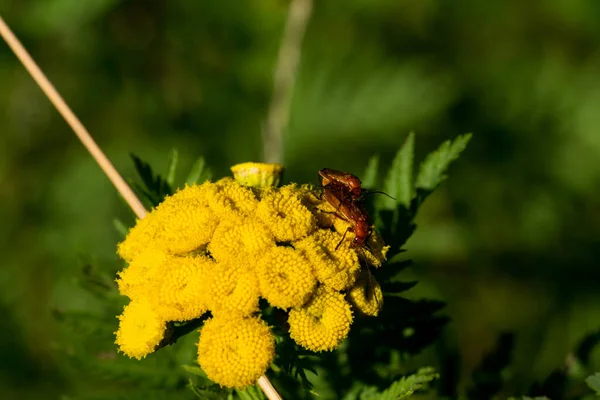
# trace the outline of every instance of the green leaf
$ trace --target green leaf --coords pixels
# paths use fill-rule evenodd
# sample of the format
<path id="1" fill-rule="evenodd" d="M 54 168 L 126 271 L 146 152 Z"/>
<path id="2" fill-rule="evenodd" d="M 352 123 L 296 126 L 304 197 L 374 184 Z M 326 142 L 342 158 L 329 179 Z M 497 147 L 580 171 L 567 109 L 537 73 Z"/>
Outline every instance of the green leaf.
<path id="1" fill-rule="evenodd" d="M 178 153 L 177 149 L 173 148 L 170 155 L 169 160 L 169 166 L 167 172 L 166 182 L 170 187 L 174 187 L 176 170 L 178 162 Z"/>
<path id="2" fill-rule="evenodd" d="M 502 389 L 505 377 L 504 372 L 511 364 L 514 347 L 515 337 L 513 333 L 504 332 L 497 337 L 495 346 L 491 351 L 484 356 L 480 364 L 472 373 L 472 385 L 467 391 L 469 398 L 478 399 L 490 399 L 496 396 Z"/>
<path id="3" fill-rule="evenodd" d="M 191 185 L 196 183 L 200 183 L 206 180 L 211 179 L 212 173 L 208 167 L 207 169 L 204 157 L 200 156 L 193 165 L 189 172 L 187 177 L 185 181 L 186 184 Z"/>
<path id="4" fill-rule="evenodd" d="M 133 183 L 133 189 L 146 198 L 151 206 L 156 206 L 162 202 L 165 197 L 172 194 L 171 186 L 159 175 L 155 175 L 150 165 L 142 160 L 134 154 L 131 154 L 136 170 L 142 181 L 143 186 Z"/>
<path id="5" fill-rule="evenodd" d="M 129 230 L 125 224 L 119 219 L 114 217 L 113 221 L 113 225 L 117 232 L 124 238 L 127 236 Z"/>
<path id="6" fill-rule="evenodd" d="M 373 188 L 376 186 L 378 173 L 379 161 L 379 155 L 373 155 L 369 160 L 366 168 L 363 175 L 362 183 L 362 187 L 367 188 Z"/>
<path id="7" fill-rule="evenodd" d="M 595 391 L 597 395 L 600 395 L 600 373 L 596 373 L 586 378 L 585 380 L 587 384 L 591 389 Z"/>
<path id="8" fill-rule="evenodd" d="M 596 331 L 589 333 L 581 339 L 578 343 L 575 352 L 577 362 L 585 367 L 589 366 L 592 352 L 600 342 L 600 331 Z"/>
<path id="9" fill-rule="evenodd" d="M 424 388 L 429 383 L 434 380 L 439 378 L 439 374 L 431 367 L 425 367 L 420 369 L 414 374 L 403 378 L 391 384 L 387 389 L 382 392 L 378 392 L 376 387 L 368 387 L 361 392 L 359 398 L 361 400 L 396 400 L 405 399 L 411 396 L 417 391 Z"/>
<path id="10" fill-rule="evenodd" d="M 448 141 L 444 142 L 437 150 L 427 156 L 424 162 L 421 164 L 415 185 L 417 189 L 422 189 L 429 192 L 433 191 L 446 177 L 445 173 L 452 161 L 456 160 L 460 154 L 465 148 L 471 138 L 472 134 L 466 134 L 458 137 L 452 142 Z"/>
<path id="11" fill-rule="evenodd" d="M 419 281 L 412 281 L 410 282 L 381 282 L 381 289 L 385 295 L 393 294 L 397 294 L 408 290 L 415 286 Z"/>
<path id="12" fill-rule="evenodd" d="M 235 391 L 242 400 L 266 400 L 266 398 L 262 390 L 255 385 L 252 385 L 243 390 L 236 389 Z"/>
<path id="13" fill-rule="evenodd" d="M 208 376 L 205 373 L 199 366 L 195 365 L 182 365 L 182 368 L 187 372 L 193 375 L 205 378 Z"/>
<path id="14" fill-rule="evenodd" d="M 313 386 L 306 374 L 306 370 L 317 375 L 317 371 L 315 370 L 311 352 L 299 348 L 289 337 L 284 337 L 277 345 L 277 356 L 275 363 L 281 370 L 285 374 L 294 378 L 295 379 L 299 379 L 304 390 L 308 392 L 312 392 Z"/>
<path id="15" fill-rule="evenodd" d="M 225 389 L 220 388 L 220 386 L 216 384 L 213 384 L 205 386 L 199 386 L 194 383 L 192 379 L 190 379 L 187 386 L 197 397 L 201 399 L 212 400 L 224 400 L 228 398 L 230 391 Z"/>
<path id="16" fill-rule="evenodd" d="M 400 149 L 398 151 L 393 161 L 384 183 L 384 191 L 396 200 L 388 197 L 382 197 L 380 202 L 381 204 L 380 209 L 395 209 L 398 203 L 408 209 L 411 201 L 414 196 L 414 192 L 412 184 L 412 173 L 414 154 L 414 133 L 411 132 Z"/>

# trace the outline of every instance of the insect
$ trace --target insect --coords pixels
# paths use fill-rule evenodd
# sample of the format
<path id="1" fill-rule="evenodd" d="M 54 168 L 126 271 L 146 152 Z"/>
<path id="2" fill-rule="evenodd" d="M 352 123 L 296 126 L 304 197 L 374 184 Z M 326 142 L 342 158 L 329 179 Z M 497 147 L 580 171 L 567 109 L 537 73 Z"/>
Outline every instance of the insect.
<path id="1" fill-rule="evenodd" d="M 361 187 L 361 182 L 359 178 L 352 174 L 339 171 L 328 168 L 323 168 L 318 173 L 321 180 L 321 184 L 323 188 L 329 187 L 332 188 L 336 188 L 342 192 L 346 192 L 354 201 L 360 199 L 366 190 Z"/>
<path id="2" fill-rule="evenodd" d="M 362 188 L 360 179 L 352 174 L 328 168 L 323 168 L 318 173 L 321 180 L 322 191 L 321 198 L 326 201 L 336 209 L 335 215 L 339 218 L 345 220 L 351 224 L 336 247 L 337 250 L 345 238 L 348 231 L 352 232 L 356 235 L 352 242 L 352 246 L 359 247 L 363 246 L 368 247 L 367 242 L 373 230 L 370 223 L 370 217 L 364 206 L 364 195 L 369 194 L 381 193 L 389 197 L 386 193 L 378 191 L 372 191 Z"/>
<path id="3" fill-rule="evenodd" d="M 335 191 L 341 195 L 342 201 L 346 201 L 348 196 L 352 202 L 358 202 L 363 200 L 365 195 L 372 194 L 383 194 L 393 199 L 395 199 L 386 193 L 381 191 L 374 191 L 362 188 L 360 179 L 356 176 L 352 174 L 328 168 L 323 168 L 318 173 L 321 181 L 321 185 L 324 189 L 328 188 Z"/>
<path id="4" fill-rule="evenodd" d="M 356 235 L 352 242 L 352 246 L 358 247 L 362 246 L 366 246 L 366 242 L 372 233 L 372 228 L 370 224 L 370 217 L 360 201 L 354 200 L 348 197 L 343 197 L 343 192 L 333 187 L 325 186 L 322 195 L 323 200 L 327 202 L 337 210 L 335 214 L 337 217 L 347 221 L 351 225 L 344 234 L 341 240 L 336 247 L 337 250 L 345 238 L 347 232 L 352 232 Z"/>

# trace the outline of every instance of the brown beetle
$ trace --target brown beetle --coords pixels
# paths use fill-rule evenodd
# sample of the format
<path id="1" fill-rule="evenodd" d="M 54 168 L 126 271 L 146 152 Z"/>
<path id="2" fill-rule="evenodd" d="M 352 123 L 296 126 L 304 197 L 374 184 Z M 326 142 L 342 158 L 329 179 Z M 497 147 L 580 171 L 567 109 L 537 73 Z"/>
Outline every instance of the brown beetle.
<path id="1" fill-rule="evenodd" d="M 353 246 L 358 247 L 365 246 L 368 239 L 372 232 L 372 228 L 370 224 L 370 217 L 367 212 L 359 201 L 352 200 L 348 193 L 341 190 L 334 185 L 330 188 L 329 185 L 324 187 L 322 195 L 323 200 L 327 202 L 336 209 L 335 215 L 339 218 L 345 220 L 351 225 L 345 233 L 340 242 L 336 247 L 336 251 L 343 241 L 348 231 L 352 232 L 356 235 L 352 242 Z"/>
<path id="2" fill-rule="evenodd" d="M 323 188 L 336 188 L 343 194 L 349 195 L 352 199 L 354 201 L 362 197 L 364 190 L 361 186 L 361 182 L 359 178 L 352 174 L 339 171 L 328 168 L 323 168 L 318 173 L 321 180 L 321 184 Z"/>

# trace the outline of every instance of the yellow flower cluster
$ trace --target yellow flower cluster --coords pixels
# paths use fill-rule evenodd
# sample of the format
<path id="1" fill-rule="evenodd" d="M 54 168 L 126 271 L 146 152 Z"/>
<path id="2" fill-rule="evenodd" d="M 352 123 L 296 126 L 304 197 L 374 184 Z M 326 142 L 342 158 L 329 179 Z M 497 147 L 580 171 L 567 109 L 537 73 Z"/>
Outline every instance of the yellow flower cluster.
<path id="1" fill-rule="evenodd" d="M 253 383 L 264 373 L 274 358 L 274 337 L 266 323 L 259 318 L 259 299 L 263 298 L 272 306 L 287 310 L 290 335 L 298 344 L 312 351 L 334 350 L 348 334 L 353 318 L 353 310 L 362 315 L 377 315 L 382 305 L 382 290 L 368 271 L 369 265 L 379 267 L 385 259 L 387 248 L 375 232 L 364 247 L 352 247 L 351 233 L 339 244 L 350 223 L 336 217 L 331 206 L 323 203 L 312 187 L 293 184 L 277 188 L 266 185 L 245 186 L 228 177 L 217 181 L 187 187 L 169 197 L 132 228 L 127 237 L 118 247 L 118 254 L 129 263 L 116 279 L 120 292 L 131 300 L 121 315 L 116 341 L 121 351 L 131 357 L 141 358 L 151 353 L 164 338 L 168 322 L 193 320 L 210 311 L 212 317 L 203 325 L 198 346 L 198 362 L 210 379 L 226 387 L 244 387 Z M 247 174 L 242 174 L 244 183 L 252 182 Z"/>

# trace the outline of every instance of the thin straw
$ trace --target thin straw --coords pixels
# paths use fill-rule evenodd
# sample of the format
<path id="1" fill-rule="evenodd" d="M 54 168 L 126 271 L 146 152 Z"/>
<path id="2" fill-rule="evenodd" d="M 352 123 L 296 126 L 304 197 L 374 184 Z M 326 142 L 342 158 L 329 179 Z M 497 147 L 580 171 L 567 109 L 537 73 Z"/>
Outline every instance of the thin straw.
<path id="1" fill-rule="evenodd" d="M 39 86 L 76 134 L 86 148 L 94 158 L 120 194 L 124 197 L 130 207 L 139 219 L 143 219 L 147 212 L 140 201 L 93 139 L 87 130 L 75 115 L 23 46 L 0 16 L 0 34 Z M 282 400 L 267 377 L 263 375 L 258 380 L 259 385 L 269 400 Z"/>
<path id="2" fill-rule="evenodd" d="M 30 74 L 78 137 L 125 200 L 140 220 L 146 215 L 146 211 L 140 200 L 137 197 L 93 139 L 87 130 L 82 124 L 38 66 L 4 21 L 0 15 L 0 34 Z"/>
<path id="3" fill-rule="evenodd" d="M 289 6 L 282 41 L 280 46 L 274 75 L 273 90 L 271 102 L 268 113 L 263 140 L 263 158 L 266 163 L 283 163 L 284 145 L 284 133 L 288 124 L 291 103 L 298 66 L 300 59 L 302 42 L 311 13 L 313 5 L 313 0 L 292 0 Z"/>

